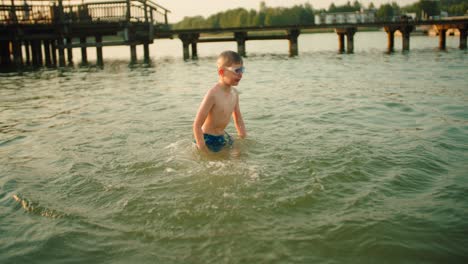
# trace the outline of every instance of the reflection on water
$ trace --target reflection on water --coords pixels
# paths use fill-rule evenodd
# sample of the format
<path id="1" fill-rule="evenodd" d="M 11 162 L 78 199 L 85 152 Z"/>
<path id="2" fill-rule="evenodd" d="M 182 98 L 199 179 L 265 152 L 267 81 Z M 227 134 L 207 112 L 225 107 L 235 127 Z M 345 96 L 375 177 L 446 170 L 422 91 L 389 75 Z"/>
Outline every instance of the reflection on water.
<path id="1" fill-rule="evenodd" d="M 64 70 L 43 70 L 0 78 L 0 208 L 1 226 L 0 263 L 33 262 L 62 263 L 64 258 L 73 262 L 126 263 L 132 261 L 151 263 L 305 263 L 315 262 L 346 263 L 376 262 L 385 259 L 390 262 L 461 263 L 468 255 L 464 233 L 466 212 L 468 131 L 466 52 L 449 47 L 448 52 L 437 52 L 434 45 L 414 37 L 410 53 L 385 54 L 385 37 L 376 32 L 356 34 L 356 54 L 337 54 L 335 48 L 336 34 L 300 35 L 300 57 L 288 58 L 286 42 L 272 41 L 247 43 L 246 73 L 240 85 L 241 107 L 249 135 L 245 140 L 237 139 L 233 148 L 214 156 L 200 155 L 194 147 L 191 126 L 196 111 L 206 90 L 216 81 L 215 55 L 231 45 L 221 43 L 199 46 L 200 60 L 183 62 L 176 44 L 153 45 L 153 66 L 128 67 L 126 51 L 121 49 L 103 68 L 68 68 Z M 235 136 L 235 129 L 231 124 L 226 130 Z"/>

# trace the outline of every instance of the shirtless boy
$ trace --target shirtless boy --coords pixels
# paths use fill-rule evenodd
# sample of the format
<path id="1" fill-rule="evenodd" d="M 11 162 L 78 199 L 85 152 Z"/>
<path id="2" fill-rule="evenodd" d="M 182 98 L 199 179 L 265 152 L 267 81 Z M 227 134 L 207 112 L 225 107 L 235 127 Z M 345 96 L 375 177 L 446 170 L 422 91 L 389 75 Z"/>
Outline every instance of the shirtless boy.
<path id="1" fill-rule="evenodd" d="M 217 152 L 228 146 L 232 145 L 233 141 L 232 137 L 225 132 L 225 128 L 229 125 L 231 114 L 238 134 L 241 138 L 246 138 L 246 131 L 239 105 L 239 95 L 237 91 L 233 86 L 237 86 L 241 80 L 244 70 L 242 58 L 235 51 L 224 51 L 219 56 L 217 61 L 218 73 L 219 79 L 215 86 L 208 91 L 203 100 L 199 108 L 193 124 L 193 132 L 198 149 L 204 152 L 212 151 Z"/>

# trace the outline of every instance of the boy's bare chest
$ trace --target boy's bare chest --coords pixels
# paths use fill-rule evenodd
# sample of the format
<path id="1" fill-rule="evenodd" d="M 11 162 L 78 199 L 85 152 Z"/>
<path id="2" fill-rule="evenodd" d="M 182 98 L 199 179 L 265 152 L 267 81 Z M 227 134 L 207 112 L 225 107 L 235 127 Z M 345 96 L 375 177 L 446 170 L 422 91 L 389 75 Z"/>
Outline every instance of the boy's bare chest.
<path id="1" fill-rule="evenodd" d="M 233 111 L 236 103 L 236 98 L 234 94 L 231 94 L 227 96 L 217 96 L 216 98 L 214 107 L 216 112 L 217 112 L 224 115 L 228 115 L 232 114 Z"/>

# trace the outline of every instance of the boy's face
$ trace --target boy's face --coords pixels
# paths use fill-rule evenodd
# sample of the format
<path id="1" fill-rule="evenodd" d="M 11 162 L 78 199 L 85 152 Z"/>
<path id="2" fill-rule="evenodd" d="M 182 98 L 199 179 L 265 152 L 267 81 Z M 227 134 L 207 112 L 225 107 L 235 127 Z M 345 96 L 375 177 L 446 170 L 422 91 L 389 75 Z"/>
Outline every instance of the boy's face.
<path id="1" fill-rule="evenodd" d="M 228 85 L 233 86 L 237 86 L 242 78 L 244 70 L 244 68 L 242 64 L 236 63 L 238 64 L 233 64 L 229 66 L 225 66 L 220 69 L 219 73 L 222 77 L 224 82 Z"/>

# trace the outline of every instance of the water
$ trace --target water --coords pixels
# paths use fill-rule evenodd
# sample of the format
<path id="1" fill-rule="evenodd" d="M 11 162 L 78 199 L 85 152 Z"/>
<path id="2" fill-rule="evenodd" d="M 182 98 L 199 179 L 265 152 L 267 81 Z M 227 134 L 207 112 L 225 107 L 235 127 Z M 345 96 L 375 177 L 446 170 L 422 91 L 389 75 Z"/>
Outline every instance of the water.
<path id="1" fill-rule="evenodd" d="M 377 263 L 464 263 L 468 257 L 467 219 L 468 169 L 468 56 L 457 48 L 458 38 L 448 38 L 448 52 L 437 51 L 438 38 L 412 37 L 410 53 L 401 53 L 401 39 L 396 39 L 396 53 L 385 55 L 386 37 L 383 32 L 356 33 L 355 55 L 337 54 L 337 38 L 335 34 L 301 35 L 299 41 L 300 57 L 288 58 L 286 41 L 247 41 L 246 73 L 240 85 L 242 110 L 249 135 L 247 140 L 237 140 L 234 149 L 213 158 L 200 157 L 193 148 L 191 129 L 192 121 L 204 93 L 216 80 L 215 57 L 223 49 L 235 49 L 235 43 L 199 44 L 199 61 L 183 62 L 179 40 L 158 41 L 152 47 L 154 66 L 128 67 L 129 51 L 125 48 L 104 49 L 105 69 L 77 68 L 59 71 L 45 70 L 0 78 L 0 263 Z M 236 134 L 232 123 L 226 131 Z"/>

